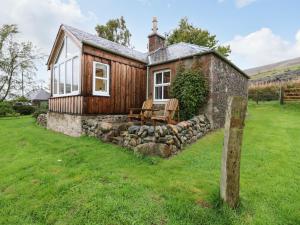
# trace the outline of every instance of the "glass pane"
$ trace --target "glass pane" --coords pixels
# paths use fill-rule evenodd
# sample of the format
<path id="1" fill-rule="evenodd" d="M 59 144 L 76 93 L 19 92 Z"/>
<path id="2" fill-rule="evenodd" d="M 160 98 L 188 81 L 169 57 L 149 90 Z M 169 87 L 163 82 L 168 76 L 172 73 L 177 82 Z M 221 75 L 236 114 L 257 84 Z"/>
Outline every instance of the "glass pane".
<path id="1" fill-rule="evenodd" d="M 54 69 L 53 74 L 54 72 L 53 77 L 53 94 L 57 94 L 57 88 L 58 82 L 58 78 L 59 72 L 58 74 L 59 70 L 58 72 L 58 67 L 54 67 Z"/>
<path id="2" fill-rule="evenodd" d="M 162 82 L 162 73 L 156 73 L 156 78 L 155 83 L 157 84 L 161 84 Z"/>
<path id="3" fill-rule="evenodd" d="M 155 99 L 162 99 L 162 87 L 155 87 Z"/>
<path id="4" fill-rule="evenodd" d="M 95 91 L 97 91 L 106 92 L 107 90 L 107 81 L 102 79 L 96 79 L 95 82 L 96 82 L 95 85 Z"/>
<path id="5" fill-rule="evenodd" d="M 66 56 L 66 53 L 65 44 L 63 41 L 63 43 L 58 56 L 56 61 L 57 62 L 55 63 L 60 62 L 64 60 L 65 60 Z"/>
<path id="6" fill-rule="evenodd" d="M 165 83 L 169 83 L 170 81 L 170 72 L 164 72 L 163 78 L 163 82 Z"/>
<path id="7" fill-rule="evenodd" d="M 65 74 L 65 65 L 63 62 L 61 65 L 60 63 L 59 70 L 59 94 L 64 94 L 64 90 Z"/>
<path id="8" fill-rule="evenodd" d="M 78 91 L 79 81 L 79 59 L 80 58 L 76 57 L 74 58 L 73 59 L 73 75 L 72 80 L 73 78 L 72 83 L 72 91 Z"/>
<path id="9" fill-rule="evenodd" d="M 107 78 L 107 66 L 102 64 L 98 64 L 97 62 L 96 67 L 96 77 L 103 78 Z"/>
<path id="10" fill-rule="evenodd" d="M 66 84 L 65 86 L 66 90 L 66 94 L 67 94 L 71 93 L 71 89 L 72 75 L 72 60 L 68 60 L 66 63 Z"/>
<path id="11" fill-rule="evenodd" d="M 66 37 L 67 43 L 67 57 L 69 57 L 78 53 L 79 51 L 79 50 L 75 43 L 68 37 Z"/>
<path id="12" fill-rule="evenodd" d="M 164 86 L 163 89 L 163 95 L 164 99 L 169 99 L 170 97 L 169 93 L 170 91 L 170 86 Z"/>

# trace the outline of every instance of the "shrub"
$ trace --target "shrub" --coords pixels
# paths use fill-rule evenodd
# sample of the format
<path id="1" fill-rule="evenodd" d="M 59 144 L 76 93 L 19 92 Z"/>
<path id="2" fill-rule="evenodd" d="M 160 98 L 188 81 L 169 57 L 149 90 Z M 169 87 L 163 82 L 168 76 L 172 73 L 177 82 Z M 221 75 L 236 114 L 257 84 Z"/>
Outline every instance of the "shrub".
<path id="1" fill-rule="evenodd" d="M 32 106 L 30 105 L 14 105 L 13 108 L 16 112 L 21 114 L 22 115 L 28 115 L 32 114 L 35 110 L 36 109 Z"/>
<path id="2" fill-rule="evenodd" d="M 199 109 L 206 103 L 208 94 L 208 82 L 202 71 L 200 67 L 198 67 L 191 69 L 186 69 L 182 66 L 179 68 L 175 78 L 171 85 L 171 96 L 179 100 L 180 112 L 180 117 L 185 120 L 189 119 L 195 115 L 199 115 Z"/>
<path id="3" fill-rule="evenodd" d="M 15 115 L 15 111 L 14 111 L 12 106 L 9 102 L 5 101 L 2 101 L 2 103 L 0 100 L 0 116 L 10 116 Z"/>
<path id="4" fill-rule="evenodd" d="M 32 116 L 35 118 L 36 118 L 41 114 L 46 114 L 48 110 L 45 108 L 39 107 L 38 109 L 37 107 Z"/>
<path id="5" fill-rule="evenodd" d="M 278 86 L 276 85 L 271 85 L 273 86 L 269 86 L 253 87 L 249 88 L 248 93 L 248 98 L 255 101 L 266 101 L 279 100 L 279 93 L 280 91 Z"/>

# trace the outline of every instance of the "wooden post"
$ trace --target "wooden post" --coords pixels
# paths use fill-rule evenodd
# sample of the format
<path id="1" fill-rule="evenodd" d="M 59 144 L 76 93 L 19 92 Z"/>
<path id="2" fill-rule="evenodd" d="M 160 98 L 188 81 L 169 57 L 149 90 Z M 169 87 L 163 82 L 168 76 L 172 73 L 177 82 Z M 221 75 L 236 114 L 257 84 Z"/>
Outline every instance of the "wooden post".
<path id="1" fill-rule="evenodd" d="M 228 105 L 226 117 L 225 126 L 224 142 L 222 158 L 221 167 L 220 195 L 221 199 L 233 208 L 237 206 L 239 199 L 239 192 L 240 170 L 240 166 L 241 152 L 242 142 L 244 123 L 247 107 L 247 99 L 239 96 L 234 96 L 228 98 Z"/>
<path id="2" fill-rule="evenodd" d="M 284 90 L 280 81 L 280 104 L 283 105 L 284 103 Z"/>

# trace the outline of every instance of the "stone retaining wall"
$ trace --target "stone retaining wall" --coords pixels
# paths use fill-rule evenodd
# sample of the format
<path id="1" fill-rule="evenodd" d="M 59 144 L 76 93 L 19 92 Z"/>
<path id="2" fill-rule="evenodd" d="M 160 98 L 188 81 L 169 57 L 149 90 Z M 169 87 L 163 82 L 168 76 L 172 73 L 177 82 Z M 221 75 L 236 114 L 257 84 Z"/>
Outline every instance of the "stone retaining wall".
<path id="1" fill-rule="evenodd" d="M 168 157 L 177 153 L 183 149 L 186 144 L 191 144 L 206 134 L 210 129 L 210 123 L 205 115 L 199 115 L 187 121 L 183 121 L 175 125 L 160 125 L 155 127 L 146 125 L 141 126 L 130 123 L 116 123 L 100 122 L 89 120 L 85 120 L 83 123 L 83 130 L 86 135 L 96 137 L 104 141 L 112 142 L 121 146 L 131 149 L 138 154 L 147 155 L 155 155 L 163 157 Z"/>

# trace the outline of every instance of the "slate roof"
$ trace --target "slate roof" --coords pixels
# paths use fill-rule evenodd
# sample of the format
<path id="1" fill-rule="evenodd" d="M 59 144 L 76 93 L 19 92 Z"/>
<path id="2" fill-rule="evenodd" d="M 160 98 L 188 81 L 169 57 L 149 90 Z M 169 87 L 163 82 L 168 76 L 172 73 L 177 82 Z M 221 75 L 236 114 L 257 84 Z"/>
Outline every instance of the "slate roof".
<path id="1" fill-rule="evenodd" d="M 150 65 L 157 64 L 182 58 L 211 51 L 209 48 L 196 45 L 182 42 L 175 44 L 165 47 L 166 48 L 161 48 L 149 54 L 148 60 L 148 64 Z"/>
<path id="2" fill-rule="evenodd" d="M 108 40 L 97 36 L 67 25 L 62 25 L 63 27 L 82 43 L 84 43 L 113 53 L 119 55 L 139 61 L 149 65 L 161 64 L 167 62 L 192 56 L 197 55 L 208 53 L 212 53 L 218 56 L 231 65 L 244 75 L 245 77 L 249 78 L 248 75 L 241 70 L 230 61 L 212 49 L 205 47 L 187 43 L 182 42 L 158 49 L 156 51 L 149 53 L 143 53 L 114 42 Z"/>
<path id="3" fill-rule="evenodd" d="M 115 53 L 121 55 L 147 63 L 147 53 L 142 53 L 133 49 L 127 47 L 117 43 L 111 41 L 83 31 L 67 25 L 63 25 L 64 28 L 71 33 L 80 41 L 83 43 L 89 44 L 96 47 Z"/>
<path id="4" fill-rule="evenodd" d="M 42 89 L 35 91 L 31 92 L 28 94 L 28 98 L 32 101 L 37 100 L 48 100 L 50 97 L 50 93 L 49 93 L 43 89 Z"/>
<path id="5" fill-rule="evenodd" d="M 88 33 L 67 25 L 63 25 L 64 28 L 71 33 L 80 41 L 87 44 L 121 55 L 141 61 L 150 65 L 164 62 L 182 58 L 197 54 L 211 51 L 211 49 L 192 44 L 182 42 L 168 46 L 164 48 L 161 48 L 151 53 L 143 53 L 127 47 L 122 45 L 94 35 Z"/>

